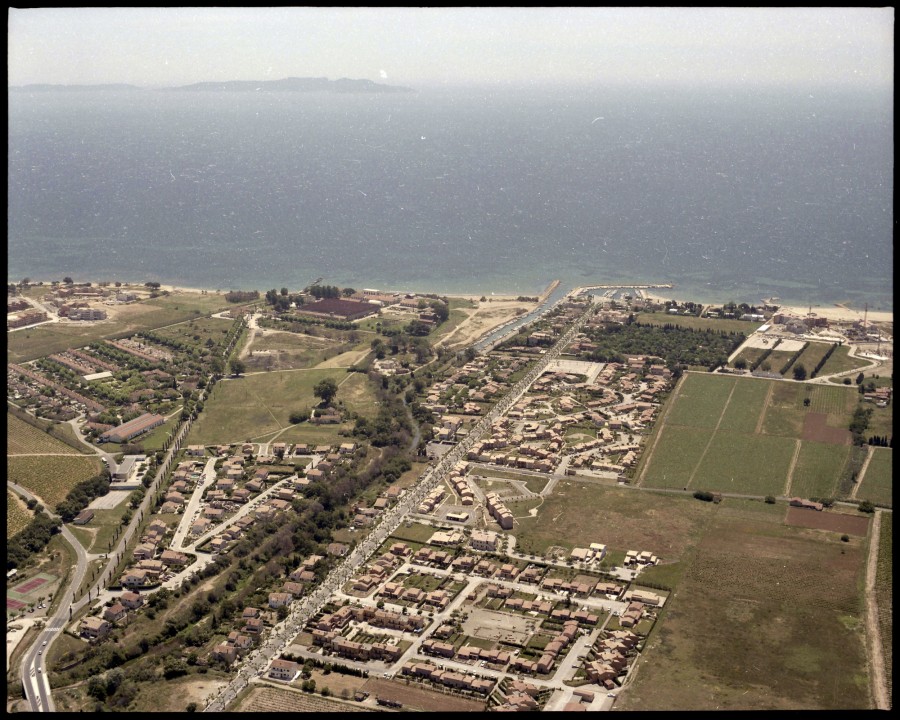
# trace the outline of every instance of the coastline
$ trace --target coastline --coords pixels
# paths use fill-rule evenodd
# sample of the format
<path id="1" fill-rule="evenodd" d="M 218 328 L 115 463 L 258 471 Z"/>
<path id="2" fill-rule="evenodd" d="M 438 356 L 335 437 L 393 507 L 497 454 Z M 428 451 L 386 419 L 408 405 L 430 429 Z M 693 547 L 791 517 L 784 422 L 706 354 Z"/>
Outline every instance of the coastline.
<path id="1" fill-rule="evenodd" d="M 816 305 L 812 306 L 812 315 L 824 317 L 833 322 L 852 322 L 865 319 L 869 322 L 893 323 L 893 311 L 857 309 L 843 304 L 836 304 L 827 306 Z M 482 297 L 491 302 L 516 302 L 521 295 L 507 294 L 496 294 L 488 290 L 480 294 L 474 293 L 439 293 L 451 298 L 465 299 L 478 303 Z M 160 284 L 159 289 L 174 293 L 215 294 L 224 295 L 227 290 L 192 287 L 180 285 Z M 674 299 L 672 294 L 661 294 L 658 288 L 648 288 L 641 291 L 644 298 L 658 302 Z M 791 304 L 778 305 L 781 311 L 801 317 L 806 317 L 810 312 L 810 307 Z M 542 301 L 559 286 L 559 281 L 552 281 L 537 297 Z M 137 289 L 145 289 L 142 283 L 126 283 L 122 285 Z M 614 287 L 634 287 L 634 285 L 622 284 Z M 410 292 L 412 291 L 386 290 L 384 292 Z M 32 280 L 30 285 L 34 286 L 39 280 Z M 425 294 L 429 291 L 417 291 L 417 294 Z M 574 292 L 580 288 L 573 288 L 568 292 Z M 44 280 L 44 285 L 49 285 L 49 281 Z M 259 290 L 261 296 L 266 292 Z M 720 299 L 717 303 L 725 302 Z M 713 304 L 705 302 L 701 304 Z"/>

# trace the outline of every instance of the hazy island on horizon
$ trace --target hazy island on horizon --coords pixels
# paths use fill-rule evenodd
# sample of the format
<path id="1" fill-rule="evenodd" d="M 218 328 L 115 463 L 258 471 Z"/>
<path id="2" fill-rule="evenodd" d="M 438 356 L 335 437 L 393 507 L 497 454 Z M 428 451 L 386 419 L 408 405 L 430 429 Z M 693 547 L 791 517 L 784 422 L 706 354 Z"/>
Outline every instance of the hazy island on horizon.
<path id="1" fill-rule="evenodd" d="M 10 86 L 7 90 L 33 92 L 56 91 L 125 90 L 146 90 L 150 89 L 188 92 L 207 91 L 251 92 L 268 91 L 314 92 L 319 91 L 338 93 L 412 93 L 417 91 L 411 88 L 381 84 L 367 79 L 341 78 L 334 80 L 323 77 L 288 77 L 277 80 L 261 80 L 207 81 L 178 86 L 146 88 L 126 83 L 92 84 L 29 84 L 21 86 Z"/>

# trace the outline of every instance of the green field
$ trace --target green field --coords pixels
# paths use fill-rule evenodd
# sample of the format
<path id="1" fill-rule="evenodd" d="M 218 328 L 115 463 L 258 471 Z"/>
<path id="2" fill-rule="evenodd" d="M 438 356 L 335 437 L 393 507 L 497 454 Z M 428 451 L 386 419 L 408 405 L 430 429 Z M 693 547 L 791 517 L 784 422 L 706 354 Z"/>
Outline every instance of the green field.
<path id="1" fill-rule="evenodd" d="M 143 447 L 146 452 L 150 453 L 161 450 L 171 431 L 181 423 L 181 413 L 177 412 L 162 424 L 135 439 L 135 441 Z"/>
<path id="2" fill-rule="evenodd" d="M 688 487 L 692 489 L 760 495 L 783 495 L 791 459 L 795 448 L 794 439 L 756 435 L 729 433 L 719 430 L 705 455 L 696 467 L 695 474 Z"/>
<path id="3" fill-rule="evenodd" d="M 851 447 L 811 441 L 803 441 L 792 476 L 790 495 L 806 498 L 815 497 L 835 497 L 838 493 L 840 476 L 850 454 Z"/>
<path id="4" fill-rule="evenodd" d="M 96 457 L 87 457 L 75 454 L 64 456 L 7 456 L 7 478 L 29 490 L 37 496 L 51 509 L 64 498 L 74 485 L 99 473 L 101 469 L 100 460 Z"/>
<path id="5" fill-rule="evenodd" d="M 639 483 L 647 487 L 676 488 L 778 496 L 784 494 L 794 453 L 802 436 L 805 418 L 812 412 L 826 414 L 826 426 L 846 428 L 858 397 L 853 388 L 766 380 L 754 378 L 703 374 L 687 374 L 669 400 L 672 404 L 656 427 L 635 475 Z M 837 494 L 840 477 L 849 453 L 849 446 L 813 443 L 807 448 L 805 440 L 794 471 L 791 494 L 822 497 Z"/>
<path id="6" fill-rule="evenodd" d="M 874 503 L 892 507 L 892 448 L 872 448 L 873 454 L 861 483 L 857 489 L 856 496 L 859 500 L 867 499 Z"/>
<path id="7" fill-rule="evenodd" d="M 714 428 L 718 422 L 731 393 L 739 379 L 733 376 L 690 373 L 685 375 L 678 390 L 677 400 L 665 419 L 668 424 L 710 429 Z"/>
<path id="8" fill-rule="evenodd" d="M 320 401 L 313 395 L 313 387 L 321 380 L 327 377 L 335 379 L 339 386 L 336 402 L 341 402 L 350 410 L 372 417 L 378 412 L 374 396 L 367 384 L 367 377 L 360 373 L 349 373 L 342 369 L 315 369 L 255 374 L 222 381 L 215 386 L 203 412 L 193 425 L 186 444 L 208 444 L 242 442 L 248 438 L 258 438 L 288 427 L 290 423 L 289 416 L 295 410 L 315 408 Z M 278 439 L 286 441 L 299 441 L 294 433 L 287 433 Z M 326 435 L 332 432 L 330 428 L 325 428 Z"/>

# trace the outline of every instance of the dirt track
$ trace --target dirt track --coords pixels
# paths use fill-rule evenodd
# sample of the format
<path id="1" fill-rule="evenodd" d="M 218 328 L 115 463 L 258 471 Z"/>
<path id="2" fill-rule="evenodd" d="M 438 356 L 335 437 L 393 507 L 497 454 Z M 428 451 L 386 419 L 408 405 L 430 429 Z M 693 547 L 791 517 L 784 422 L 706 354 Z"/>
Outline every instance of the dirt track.
<path id="1" fill-rule="evenodd" d="M 879 710 L 890 710 L 890 704 L 885 672 L 883 653 L 883 648 L 878 620 L 878 608 L 875 587 L 882 510 L 877 510 L 874 518 L 870 542 L 866 576 L 867 624 L 867 646 L 871 675 L 872 691 L 875 708 Z"/>

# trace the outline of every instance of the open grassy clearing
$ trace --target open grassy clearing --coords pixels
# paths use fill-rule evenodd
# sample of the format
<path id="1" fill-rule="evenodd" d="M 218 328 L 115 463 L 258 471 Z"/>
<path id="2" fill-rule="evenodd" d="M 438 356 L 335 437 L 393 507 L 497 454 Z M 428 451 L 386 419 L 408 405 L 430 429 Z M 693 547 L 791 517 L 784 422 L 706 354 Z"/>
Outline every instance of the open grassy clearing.
<path id="1" fill-rule="evenodd" d="M 647 550 L 659 556 L 664 563 L 680 559 L 688 546 L 695 542 L 701 528 L 713 506 L 687 496 L 652 493 L 571 481 L 560 481 L 551 496 L 546 498 L 536 517 L 517 519 L 517 550 L 527 553 L 543 552 L 552 545 L 561 545 L 570 548 L 596 542 L 608 545 L 611 551 Z"/>
<path id="2" fill-rule="evenodd" d="M 674 315 L 662 312 L 641 312 L 634 317 L 638 323 L 662 326 L 667 324 L 692 329 L 721 331 L 727 333 L 741 333 L 749 336 L 760 327 L 762 323 L 728 319 L 700 318 L 694 316 Z"/>
<path id="3" fill-rule="evenodd" d="M 198 318 L 167 327 L 160 328 L 155 334 L 200 347 L 205 349 L 207 341 L 211 340 L 217 345 L 222 343 L 227 333 L 231 328 L 234 321 L 230 319 L 206 317 L 198 317 Z"/>
<path id="4" fill-rule="evenodd" d="M 774 514 L 767 516 L 755 510 L 746 517 L 737 504 L 713 515 L 690 559 L 684 575 L 642 654 L 633 683 L 618 697 L 618 710 L 662 710 L 676 707 L 687 710 L 775 710 L 860 709 L 869 707 L 862 627 L 863 602 L 860 591 L 865 545 L 861 538 L 844 544 L 837 533 L 784 526 Z M 728 499 L 719 508 L 723 510 L 732 503 Z"/>
<path id="5" fill-rule="evenodd" d="M 68 349 L 81 347 L 101 338 L 122 337 L 143 329 L 154 329 L 213 313 L 229 305 L 221 295 L 213 294 L 202 295 L 197 293 L 174 293 L 168 296 L 162 296 L 115 308 L 114 319 L 86 324 L 51 323 L 31 329 L 8 333 L 7 361 L 15 363 L 31 360 Z"/>
<path id="6" fill-rule="evenodd" d="M 25 503 L 16 495 L 7 489 L 7 528 L 6 535 L 8 540 L 26 527 L 31 521 L 33 514 L 27 507 Z"/>
<path id="7" fill-rule="evenodd" d="M 289 416 L 295 410 L 315 408 L 319 403 L 313 392 L 314 386 L 324 378 L 333 378 L 340 386 L 336 399 L 350 409 L 367 415 L 372 412 L 374 397 L 366 394 L 355 378 L 342 386 L 348 372 L 341 369 L 323 369 L 265 373 L 224 380 L 215 386 L 203 412 L 193 425 L 187 444 L 210 444 L 243 441 L 247 438 L 261 436 L 291 426 Z"/>
<path id="8" fill-rule="evenodd" d="M 882 645 L 886 679 L 888 686 L 888 698 L 892 701 L 892 591 L 893 587 L 892 578 L 892 513 L 880 512 L 880 540 L 878 550 L 875 590 L 878 608 L 878 619 Z"/>
<path id="9" fill-rule="evenodd" d="M 8 412 L 7 417 L 7 455 L 46 453 L 79 455 L 75 449 Z"/>
<path id="10" fill-rule="evenodd" d="M 856 493 L 856 497 L 861 500 L 867 499 L 874 503 L 892 507 L 892 448 L 872 448 L 873 454 L 861 483 Z"/>
<path id="11" fill-rule="evenodd" d="M 63 500 L 74 485 L 99 473 L 102 467 L 99 458 L 76 455 L 67 456 L 7 456 L 7 478 L 33 492 L 51 509 L 58 503 Z"/>
<path id="12" fill-rule="evenodd" d="M 839 482 L 843 469 L 850 454 L 851 447 L 803 440 L 792 476 L 790 495 L 806 498 L 815 497 L 833 497 L 837 495 Z"/>

